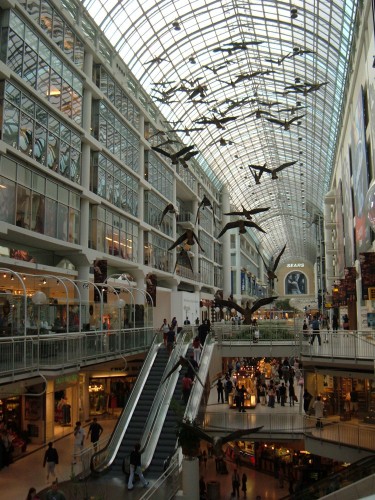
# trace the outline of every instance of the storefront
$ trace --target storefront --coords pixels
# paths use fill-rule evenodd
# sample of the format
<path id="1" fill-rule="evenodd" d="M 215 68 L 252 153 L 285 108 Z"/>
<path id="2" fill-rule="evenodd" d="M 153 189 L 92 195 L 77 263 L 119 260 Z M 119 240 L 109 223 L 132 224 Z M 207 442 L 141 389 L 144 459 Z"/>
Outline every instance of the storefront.
<path id="1" fill-rule="evenodd" d="M 110 375 L 94 376 L 89 378 L 89 410 L 90 416 L 99 416 L 107 413 L 110 414 L 115 414 L 117 409 L 123 409 L 137 377 L 124 374 L 125 375 L 120 375 L 115 373 Z"/>

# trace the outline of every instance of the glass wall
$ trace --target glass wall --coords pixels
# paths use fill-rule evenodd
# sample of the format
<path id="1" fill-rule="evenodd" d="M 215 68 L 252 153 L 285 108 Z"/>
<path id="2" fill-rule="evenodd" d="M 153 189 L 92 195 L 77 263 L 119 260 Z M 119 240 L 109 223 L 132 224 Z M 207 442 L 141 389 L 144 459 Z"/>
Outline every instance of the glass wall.
<path id="1" fill-rule="evenodd" d="M 79 194 L 53 181 L 10 158 L 5 156 L 0 156 L 0 220 L 71 243 L 79 244 L 80 208 L 80 198 Z"/>
<path id="2" fill-rule="evenodd" d="M 135 262 L 138 260 L 138 226 L 128 219 L 110 210 L 103 207 L 94 206 L 91 210 L 90 225 L 90 239 L 89 246 L 94 249 L 118 257 Z"/>
<path id="3" fill-rule="evenodd" d="M 162 217 L 164 209 L 166 208 L 167 202 L 152 192 L 146 190 L 145 195 L 145 221 L 152 226 L 156 227 L 169 236 L 173 236 L 173 219 L 175 216 L 175 214 L 167 213 Z"/>
<path id="4" fill-rule="evenodd" d="M 173 199 L 173 175 L 157 157 L 152 151 L 145 151 L 145 179 L 157 190 L 169 200 Z"/>
<path id="5" fill-rule="evenodd" d="M 101 153 L 94 152 L 92 157 L 91 180 L 90 188 L 93 192 L 117 207 L 134 216 L 138 216 L 138 180 L 117 163 L 113 161 L 107 156 Z"/>
<path id="6" fill-rule="evenodd" d="M 4 97 L 2 107 L 0 104 L 0 116 L 4 142 L 18 149 L 48 168 L 73 181 L 79 183 L 81 176 L 81 141 L 79 135 L 70 127 L 50 113 L 42 106 L 14 85 L 8 82 L 1 82 L 0 87 L 0 95 Z"/>

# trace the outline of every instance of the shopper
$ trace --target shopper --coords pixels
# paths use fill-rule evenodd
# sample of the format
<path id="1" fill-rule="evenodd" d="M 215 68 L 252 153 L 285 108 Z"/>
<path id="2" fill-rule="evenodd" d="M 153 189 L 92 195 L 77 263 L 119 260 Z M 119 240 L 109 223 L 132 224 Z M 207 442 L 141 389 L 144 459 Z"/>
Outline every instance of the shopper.
<path id="1" fill-rule="evenodd" d="M 311 325 L 312 327 L 312 334 L 311 338 L 310 343 L 312 346 L 314 343 L 315 337 L 318 339 L 318 343 L 320 347 L 321 345 L 320 326 L 320 324 L 319 320 L 317 316 L 315 316 L 313 320 Z"/>
<path id="2" fill-rule="evenodd" d="M 312 395 L 309 393 L 307 389 L 304 389 L 303 397 L 303 401 L 304 411 L 307 415 L 309 412 L 310 404 L 312 399 Z"/>
<path id="3" fill-rule="evenodd" d="M 55 477 L 55 466 L 58 464 L 59 460 L 58 454 L 57 450 L 53 447 L 53 443 L 49 441 L 48 446 L 48 447 L 45 453 L 43 463 L 43 467 L 47 466 L 47 481 L 49 478 L 50 473 L 53 477 Z"/>
<path id="4" fill-rule="evenodd" d="M 134 474 L 138 475 L 144 487 L 148 487 L 149 483 L 144 477 L 142 472 L 141 463 L 141 454 L 140 449 L 141 447 L 139 443 L 136 443 L 133 450 L 130 455 L 130 473 L 128 483 L 128 490 L 132 490 L 134 487 L 133 481 L 134 479 Z"/>
<path id="5" fill-rule="evenodd" d="M 194 339 L 192 344 L 193 348 L 194 358 L 195 360 L 199 365 L 201 353 L 202 347 L 199 337 L 200 336 L 196 336 Z"/>
<path id="6" fill-rule="evenodd" d="M 28 494 L 26 498 L 26 500 L 40 500 L 40 497 L 37 495 L 36 490 L 34 487 L 31 487 L 29 490 Z"/>
<path id="7" fill-rule="evenodd" d="M 219 379 L 217 383 L 217 389 L 218 399 L 218 403 L 224 403 L 224 387 L 223 383 L 221 379 Z"/>
<path id="8" fill-rule="evenodd" d="M 63 492 L 58 489 L 58 481 L 56 478 L 52 483 L 51 488 L 47 493 L 45 499 L 48 500 L 66 500 L 66 498 Z"/>
<path id="9" fill-rule="evenodd" d="M 167 333 L 169 332 L 170 328 L 166 318 L 164 318 L 163 322 L 160 328 L 160 330 L 163 334 L 163 341 L 165 346 L 167 346 Z"/>
<path id="10" fill-rule="evenodd" d="M 235 468 L 233 472 L 232 479 L 232 497 L 237 496 L 238 499 L 240 495 L 239 493 L 240 477 L 236 468 Z"/>
<path id="11" fill-rule="evenodd" d="M 95 452 L 97 451 L 97 447 L 98 443 L 100 437 L 103 432 L 103 429 L 101 425 L 97 422 L 97 418 L 95 417 L 94 417 L 92 422 L 89 427 L 89 430 L 87 436 L 87 440 L 91 435 L 91 442 L 93 445 Z"/>
<path id="12" fill-rule="evenodd" d="M 247 486 L 247 476 L 244 472 L 243 474 L 242 477 L 242 487 L 241 489 L 243 493 L 243 498 L 246 498 Z"/>
<path id="13" fill-rule="evenodd" d="M 74 451 L 73 464 L 76 464 L 77 456 L 80 455 L 83 449 L 85 436 L 85 432 L 83 428 L 81 426 L 81 422 L 77 420 L 74 430 Z"/>
<path id="14" fill-rule="evenodd" d="M 324 410 L 324 404 L 322 400 L 321 401 L 321 396 L 317 396 L 316 400 L 314 404 L 315 416 L 317 420 L 316 423 L 316 427 L 320 428 L 324 427 L 323 426 L 321 419 L 323 418 Z"/>

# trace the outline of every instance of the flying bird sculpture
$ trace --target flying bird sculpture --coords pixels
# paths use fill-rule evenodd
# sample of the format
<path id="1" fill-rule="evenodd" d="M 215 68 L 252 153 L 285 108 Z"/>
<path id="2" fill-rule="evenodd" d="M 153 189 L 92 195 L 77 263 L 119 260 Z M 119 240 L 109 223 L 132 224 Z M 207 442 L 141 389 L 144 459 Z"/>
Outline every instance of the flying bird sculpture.
<path id="1" fill-rule="evenodd" d="M 254 222 L 247 220 L 243 220 L 241 219 L 234 222 L 231 222 L 227 223 L 218 235 L 217 238 L 219 238 L 227 231 L 231 229 L 238 228 L 239 228 L 239 233 L 242 234 L 246 233 L 246 228 L 253 228 L 264 233 L 266 233 L 259 225 Z"/>
<path id="2" fill-rule="evenodd" d="M 202 386 L 203 387 L 205 386 L 199 377 L 198 372 L 188 358 L 181 356 L 180 356 L 178 361 L 177 362 L 163 379 L 162 384 L 178 369 L 181 367 L 183 367 L 187 368 L 191 367 L 195 375 Z"/>
<path id="3" fill-rule="evenodd" d="M 263 110 L 258 108 L 258 109 L 250 113 L 249 115 L 245 116 L 245 118 L 247 118 L 253 116 L 254 116 L 258 119 L 262 117 L 262 115 L 268 115 L 272 117 L 272 114 L 268 111 Z"/>
<path id="4" fill-rule="evenodd" d="M 227 300 L 215 299 L 215 306 L 226 307 L 230 309 L 234 309 L 244 316 L 244 320 L 243 324 L 247 325 L 252 324 L 252 314 L 256 311 L 261 307 L 269 304 L 278 298 L 278 296 L 273 297 L 267 297 L 259 299 L 254 303 L 252 307 L 248 307 L 248 303 L 245 308 L 242 307 L 233 301 Z"/>
<path id="5" fill-rule="evenodd" d="M 247 429 L 243 429 L 232 432 L 224 436 L 217 436 L 211 435 L 201 429 L 196 425 L 192 424 L 189 422 L 181 422 L 179 425 L 193 435 L 198 438 L 202 440 L 206 441 L 212 445 L 212 452 L 215 457 L 219 458 L 224 455 L 223 448 L 222 450 L 223 445 L 231 441 L 235 441 L 239 440 L 244 437 L 258 432 L 263 428 L 263 426 Z"/>
<path id="6" fill-rule="evenodd" d="M 257 170 L 259 170 L 263 173 L 264 172 L 271 174 L 272 179 L 274 180 L 278 179 L 277 173 L 283 170 L 288 167 L 293 165 L 297 163 L 297 161 L 291 161 L 293 162 L 288 162 L 284 163 L 278 167 L 273 169 L 270 169 L 264 166 L 263 167 L 253 166 L 252 167 Z"/>
<path id="7" fill-rule="evenodd" d="M 146 64 L 160 64 L 162 62 L 168 62 L 168 59 L 165 59 L 161 57 L 156 57 L 151 60 L 145 63 Z"/>
<path id="8" fill-rule="evenodd" d="M 195 120 L 195 123 L 200 124 L 211 124 L 215 125 L 218 129 L 225 129 L 224 124 L 237 119 L 239 117 L 229 117 L 219 118 L 214 115 L 210 118 L 202 117 L 201 119 Z"/>
<path id="9" fill-rule="evenodd" d="M 248 81 L 258 76 L 260 76 L 267 75 L 275 72 L 272 70 L 260 70 L 252 73 L 241 74 L 237 76 L 236 81 L 235 79 L 235 84 L 239 83 L 243 81 Z"/>
<path id="10" fill-rule="evenodd" d="M 173 153 L 168 152 L 154 145 L 151 149 L 157 152 L 162 155 L 167 157 L 171 159 L 173 165 L 177 165 L 179 162 L 179 157 L 185 156 L 186 154 L 190 152 L 194 149 L 195 145 L 189 146 L 188 146 L 181 149 L 180 151 Z"/>
<path id="11" fill-rule="evenodd" d="M 162 213 L 161 219 L 159 223 L 159 225 L 160 227 L 167 213 L 173 213 L 177 215 L 177 211 L 173 204 L 171 203 L 169 204 L 167 204 Z"/>
<path id="12" fill-rule="evenodd" d="M 265 61 L 270 62 L 272 64 L 276 64 L 280 66 L 283 62 L 285 59 L 289 58 L 292 54 L 293 53 L 289 53 L 285 55 L 275 60 L 276 59 L 265 59 Z"/>
<path id="13" fill-rule="evenodd" d="M 213 212 L 213 206 L 211 202 L 206 195 L 204 195 L 198 207 L 196 217 L 195 224 L 197 224 L 200 210 L 204 210 L 205 207 L 209 207 Z"/>
<path id="14" fill-rule="evenodd" d="M 277 276 L 275 273 L 281 258 L 286 248 L 286 243 L 276 258 L 274 262 L 272 267 L 269 267 L 265 261 L 262 254 L 259 249 L 260 248 L 256 247 L 265 267 L 267 274 L 268 280 L 271 284 L 276 278 L 277 281 Z"/>
<path id="15" fill-rule="evenodd" d="M 193 272 L 193 268 L 190 256 L 188 252 L 188 251 L 183 248 L 181 248 L 181 249 L 177 254 L 176 262 L 175 264 L 173 273 L 175 273 L 178 264 L 182 266 L 187 267 Z"/>
<path id="16" fill-rule="evenodd" d="M 202 248 L 198 239 L 193 230 L 188 229 L 181 235 L 180 235 L 174 243 L 168 248 L 169 252 L 179 245 L 181 245 L 184 243 L 190 246 L 195 245 L 195 241 L 203 253 L 204 252 L 203 248 Z"/>
<path id="17" fill-rule="evenodd" d="M 242 211 L 235 211 L 227 213 L 222 214 L 224 215 L 231 216 L 243 216 L 247 219 L 250 220 L 252 219 L 252 215 L 263 212 L 267 211 L 271 208 L 269 207 L 262 208 L 258 208 L 247 210 L 242 204 Z"/>
<path id="18" fill-rule="evenodd" d="M 276 118 L 267 118 L 266 116 L 266 120 L 272 123 L 278 124 L 284 128 L 284 130 L 290 130 L 290 126 L 296 121 L 299 120 L 305 116 L 306 115 L 299 115 L 301 116 L 296 116 L 289 120 L 280 120 Z"/>
<path id="19" fill-rule="evenodd" d="M 266 163 L 263 165 L 251 165 L 253 164 L 248 165 L 250 171 L 257 185 L 260 185 L 260 179 L 265 171 Z M 260 173 L 258 174 L 255 172 L 259 171 Z"/>

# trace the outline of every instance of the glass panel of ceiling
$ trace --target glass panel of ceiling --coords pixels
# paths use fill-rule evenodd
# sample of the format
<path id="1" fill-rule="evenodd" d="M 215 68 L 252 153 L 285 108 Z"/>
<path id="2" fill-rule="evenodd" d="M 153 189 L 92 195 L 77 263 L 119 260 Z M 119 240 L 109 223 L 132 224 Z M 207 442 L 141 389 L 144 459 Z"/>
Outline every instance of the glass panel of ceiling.
<path id="1" fill-rule="evenodd" d="M 274 256 L 288 242 L 284 258 L 300 258 L 316 262 L 316 217 L 322 213 L 324 196 L 329 187 L 355 18 L 359 0 L 262 0 L 243 1 L 191 0 L 81 0 L 84 6 L 143 87 L 152 97 L 169 123 L 159 125 L 168 129 L 195 129 L 188 135 L 184 132 L 177 132 L 183 144 L 194 144 L 201 154 L 195 158 L 204 166 L 209 166 L 220 181 L 228 185 L 232 204 L 249 208 L 268 206 L 272 208 L 255 219 L 268 233 L 256 233 L 265 251 Z M 274 180 L 269 172 L 258 170 L 263 166 L 273 171 L 286 163 L 294 163 L 277 172 Z"/>

